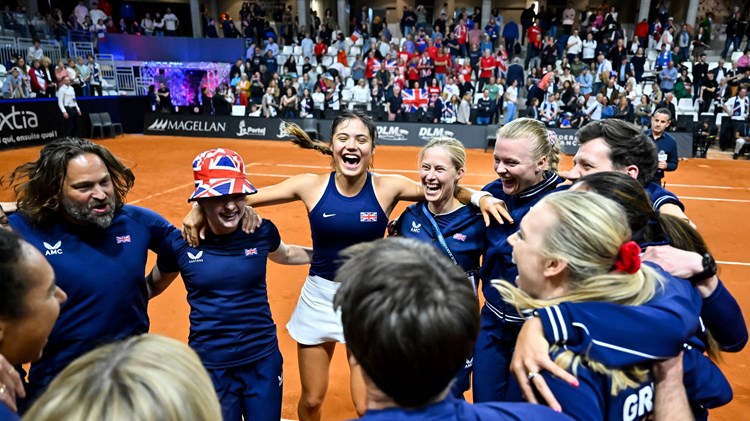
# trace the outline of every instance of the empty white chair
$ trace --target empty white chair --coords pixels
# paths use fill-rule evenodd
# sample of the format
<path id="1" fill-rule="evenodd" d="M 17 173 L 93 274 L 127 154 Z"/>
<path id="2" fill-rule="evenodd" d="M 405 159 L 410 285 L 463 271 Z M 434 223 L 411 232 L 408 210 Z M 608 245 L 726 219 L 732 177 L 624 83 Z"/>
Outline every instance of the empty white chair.
<path id="1" fill-rule="evenodd" d="M 302 47 L 300 46 L 294 46 L 293 49 L 293 54 L 296 56 L 300 56 L 302 53 Z"/>
<path id="2" fill-rule="evenodd" d="M 282 54 L 283 54 L 287 56 L 293 55 L 293 47 L 289 45 L 287 45 L 282 48 Z"/>
<path id="3" fill-rule="evenodd" d="M 681 98 L 678 102 L 678 110 L 681 111 L 687 112 L 691 112 L 695 111 L 695 108 L 693 102 L 691 98 Z"/>
<path id="4" fill-rule="evenodd" d="M 349 54 L 352 56 L 355 56 L 361 54 L 361 48 L 357 46 L 353 46 L 350 50 Z"/>

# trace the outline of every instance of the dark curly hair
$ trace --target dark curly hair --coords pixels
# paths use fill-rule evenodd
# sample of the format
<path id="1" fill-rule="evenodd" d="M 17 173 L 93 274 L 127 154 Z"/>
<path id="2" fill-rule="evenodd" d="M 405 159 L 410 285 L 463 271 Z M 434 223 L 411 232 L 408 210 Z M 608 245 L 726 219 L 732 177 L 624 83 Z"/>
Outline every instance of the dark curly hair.
<path id="1" fill-rule="evenodd" d="M 59 211 L 62 187 L 66 175 L 68 162 L 75 157 L 85 154 L 95 154 L 103 161 L 109 172 L 114 187 L 116 204 L 116 210 L 121 209 L 127 194 L 133 186 L 135 178 L 130 168 L 126 166 L 107 149 L 88 140 L 74 137 L 67 137 L 54 140 L 43 147 L 38 160 L 24 164 L 16 168 L 7 179 L 0 180 L 0 184 L 6 184 L 13 188 L 18 205 L 18 211 L 36 225 L 41 226 L 47 225 L 57 217 Z"/>

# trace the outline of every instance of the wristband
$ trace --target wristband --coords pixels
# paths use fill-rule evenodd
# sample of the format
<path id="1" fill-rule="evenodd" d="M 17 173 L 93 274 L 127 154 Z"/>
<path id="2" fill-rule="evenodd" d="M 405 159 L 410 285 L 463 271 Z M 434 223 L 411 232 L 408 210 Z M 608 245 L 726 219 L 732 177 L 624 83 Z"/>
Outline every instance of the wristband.
<path id="1" fill-rule="evenodd" d="M 481 206 L 480 205 L 480 200 L 484 197 L 489 196 L 492 194 L 490 192 L 484 191 L 475 191 L 471 196 L 471 201 L 470 199 L 471 204 L 477 207 Z"/>

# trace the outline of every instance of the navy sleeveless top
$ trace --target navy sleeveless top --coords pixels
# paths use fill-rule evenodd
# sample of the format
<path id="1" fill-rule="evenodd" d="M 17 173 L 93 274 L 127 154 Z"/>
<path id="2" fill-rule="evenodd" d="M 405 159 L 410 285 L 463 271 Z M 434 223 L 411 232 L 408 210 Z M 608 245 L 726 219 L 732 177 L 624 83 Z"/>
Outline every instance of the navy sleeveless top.
<path id="1" fill-rule="evenodd" d="M 313 254 L 310 272 L 310 276 L 319 276 L 328 280 L 333 280 L 337 269 L 341 264 L 339 257 L 340 251 L 354 244 L 375 240 L 383 237 L 388 223 L 388 218 L 377 200 L 374 190 L 371 172 L 367 174 L 367 179 L 361 191 L 355 197 L 345 197 L 338 190 L 335 183 L 335 173 L 331 172 L 327 187 L 320 200 L 310 212 L 309 217 L 313 247 Z"/>

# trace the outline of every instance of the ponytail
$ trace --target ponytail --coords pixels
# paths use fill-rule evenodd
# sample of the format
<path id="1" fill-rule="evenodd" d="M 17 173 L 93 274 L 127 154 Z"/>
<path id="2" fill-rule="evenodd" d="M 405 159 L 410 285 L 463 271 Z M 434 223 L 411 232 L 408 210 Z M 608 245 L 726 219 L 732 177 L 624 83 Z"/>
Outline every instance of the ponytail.
<path id="1" fill-rule="evenodd" d="M 310 137 L 301 127 L 294 123 L 286 123 L 284 130 L 286 134 L 292 137 L 291 142 L 304 149 L 312 149 L 317 151 L 324 155 L 332 156 L 333 154 L 332 150 L 326 143 L 312 140 Z"/>

